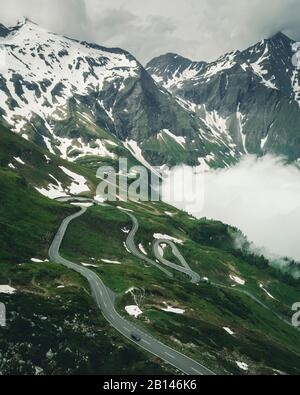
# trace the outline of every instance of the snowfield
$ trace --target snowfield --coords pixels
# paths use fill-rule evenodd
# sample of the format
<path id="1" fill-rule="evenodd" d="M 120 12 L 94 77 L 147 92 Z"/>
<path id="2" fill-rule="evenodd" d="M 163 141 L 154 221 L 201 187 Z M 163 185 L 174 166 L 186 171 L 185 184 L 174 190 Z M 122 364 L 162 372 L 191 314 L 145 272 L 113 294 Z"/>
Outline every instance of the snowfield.
<path id="1" fill-rule="evenodd" d="M 126 250 L 130 255 L 131 253 L 126 244 L 126 242 L 123 242 L 123 245 Z"/>
<path id="2" fill-rule="evenodd" d="M 164 302 L 165 308 L 161 308 L 161 310 L 166 312 L 175 314 L 182 315 L 186 312 L 185 311 L 184 309 L 176 308 L 173 307 L 168 305 L 166 302 Z"/>
<path id="3" fill-rule="evenodd" d="M 160 175 L 149 163 L 143 156 L 141 148 L 139 146 L 136 141 L 132 140 L 127 140 L 124 144 L 125 148 L 129 150 L 132 155 L 142 164 L 147 168 L 153 172 L 153 173 L 159 177 L 160 177 Z"/>
<path id="4" fill-rule="evenodd" d="M 134 211 L 130 209 L 124 208 L 120 206 L 117 206 L 117 209 L 124 211 L 133 213 Z"/>
<path id="5" fill-rule="evenodd" d="M 97 268 L 98 266 L 93 264 L 81 263 L 82 266 L 87 267 L 92 267 Z"/>
<path id="6" fill-rule="evenodd" d="M 272 299 L 274 300 L 276 299 L 272 296 L 274 295 L 272 295 L 265 289 L 263 284 L 260 284 L 260 288 Z"/>
<path id="7" fill-rule="evenodd" d="M 61 197 L 65 197 L 69 196 L 67 195 L 62 187 L 62 184 L 58 181 L 57 180 L 58 185 L 52 184 L 52 183 L 47 186 L 47 188 L 41 188 L 35 187 L 36 190 L 42 195 L 51 199 L 55 199 Z"/>
<path id="8" fill-rule="evenodd" d="M 128 289 L 125 293 L 126 294 L 132 293 L 136 290 L 138 290 L 138 288 L 134 287 L 132 287 Z"/>
<path id="9" fill-rule="evenodd" d="M 173 134 L 170 130 L 166 129 L 163 129 L 157 136 L 158 139 L 162 139 L 164 141 L 166 140 L 164 139 L 165 135 L 168 135 L 170 137 L 179 145 L 184 149 L 185 149 L 186 140 L 185 137 L 181 136 L 177 136 Z"/>
<path id="10" fill-rule="evenodd" d="M 23 161 L 18 157 L 14 157 L 14 160 L 23 165 L 25 165 L 24 161 Z"/>
<path id="11" fill-rule="evenodd" d="M 139 247 L 140 251 L 145 255 L 149 255 L 148 254 L 142 244 L 140 242 Z"/>
<path id="12" fill-rule="evenodd" d="M 168 216 L 172 217 L 176 214 L 174 213 L 173 213 L 165 211 L 164 213 Z"/>
<path id="13" fill-rule="evenodd" d="M 183 244 L 183 241 L 179 239 L 173 237 L 165 234 L 161 234 L 157 233 L 153 235 L 154 238 L 160 240 L 168 240 L 174 242 L 176 244 Z"/>
<path id="14" fill-rule="evenodd" d="M 233 281 L 237 284 L 241 285 L 245 285 L 245 280 L 244 280 L 239 277 L 234 275 L 231 275 L 229 276 L 232 281 Z"/>
<path id="15" fill-rule="evenodd" d="M 90 190 L 87 184 L 87 180 L 82 176 L 77 174 L 62 166 L 59 166 L 60 168 L 66 175 L 74 180 L 69 188 L 69 193 L 74 195 L 89 191 L 91 191 Z"/>
<path id="16" fill-rule="evenodd" d="M 237 366 L 242 370 L 247 371 L 249 368 L 247 364 L 239 361 L 236 361 Z"/>
<path id="17" fill-rule="evenodd" d="M 108 264 L 112 264 L 121 265 L 121 262 L 117 261 L 114 261 L 106 259 L 101 259 L 101 261 Z"/>
<path id="18" fill-rule="evenodd" d="M 5 294 L 14 294 L 16 291 L 17 290 L 8 285 L 0 285 L 0 293 Z"/>
<path id="19" fill-rule="evenodd" d="M 31 262 L 36 263 L 40 263 L 49 262 L 48 259 L 44 260 L 45 261 L 36 258 L 32 258 L 31 261 Z"/>
<path id="20" fill-rule="evenodd" d="M 138 318 L 139 316 L 143 314 L 143 313 L 139 307 L 135 305 L 129 305 L 131 306 L 126 306 L 125 309 L 126 311 L 129 315 L 135 317 L 133 318 Z"/>
<path id="21" fill-rule="evenodd" d="M 233 336 L 235 334 L 231 329 L 227 327 L 223 327 L 224 330 L 229 334 Z"/>
<path id="22" fill-rule="evenodd" d="M 71 195 L 77 195 L 86 192 L 91 192 L 87 184 L 87 180 L 82 176 L 78 174 L 71 171 L 63 166 L 58 166 L 63 172 L 66 175 L 70 178 L 71 185 L 67 187 L 63 187 L 62 183 L 53 176 L 54 175 L 49 174 L 55 183 L 51 183 L 46 187 L 41 188 L 35 187 L 36 190 L 43 195 L 51 199 L 55 199 L 65 197 L 69 197 L 71 193 Z"/>
<path id="23" fill-rule="evenodd" d="M 72 203 L 70 204 L 75 206 L 88 208 L 94 205 L 93 203 L 87 203 L 89 202 L 83 203 L 85 202 L 79 203 L 81 202 L 75 203 L 77 202 L 73 203 L 75 202 Z"/>

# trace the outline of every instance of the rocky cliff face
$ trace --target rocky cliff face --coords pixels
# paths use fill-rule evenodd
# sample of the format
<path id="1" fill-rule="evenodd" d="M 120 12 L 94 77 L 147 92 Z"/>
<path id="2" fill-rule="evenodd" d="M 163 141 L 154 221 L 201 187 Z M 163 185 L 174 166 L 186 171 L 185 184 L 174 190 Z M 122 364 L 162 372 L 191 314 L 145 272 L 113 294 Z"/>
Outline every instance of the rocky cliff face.
<path id="1" fill-rule="evenodd" d="M 130 53 L 118 48 L 109 49 L 98 45 L 81 42 L 51 33 L 28 20 L 24 21 L 11 29 L 0 25 L 0 112 L 1 122 L 26 139 L 32 141 L 65 159 L 74 161 L 86 156 L 105 157 L 113 159 L 127 152 L 134 155 L 138 160 L 160 166 L 165 164 L 174 165 L 182 162 L 193 165 L 200 164 L 204 167 L 221 167 L 230 165 L 246 152 L 260 154 L 271 152 L 288 155 L 291 160 L 300 158 L 299 128 L 300 124 L 300 94 L 299 71 L 292 63 L 292 41 L 281 33 L 244 51 L 232 52 L 211 63 L 192 61 L 174 54 L 167 54 L 152 60 L 145 69 Z"/>
<path id="2" fill-rule="evenodd" d="M 299 82 L 300 70 L 292 63 L 294 42 L 280 32 L 269 40 L 264 40 L 244 51 L 236 51 L 228 54 L 211 63 L 199 62 L 193 62 L 173 54 L 169 54 L 154 59 L 145 67 L 159 85 L 163 86 L 171 92 L 174 96 L 183 101 L 186 108 L 192 111 L 210 127 L 218 133 L 224 132 L 223 139 L 228 138 L 232 140 L 232 144 L 244 153 L 264 154 L 268 152 L 287 155 L 292 161 L 300 158 L 300 86 Z"/>
<path id="3" fill-rule="evenodd" d="M 0 29 L 1 62 L 0 73 L 0 112 L 4 123 L 25 138 L 33 141 L 66 159 L 74 160 L 87 155 L 114 157 L 118 147 L 127 148 L 137 157 L 143 156 L 156 165 L 183 163 L 198 164 L 208 152 L 200 132 L 213 135 L 201 121 L 183 108 L 169 92 L 159 87 L 148 73 L 136 59 L 127 52 L 120 49 L 108 49 L 97 45 L 80 42 L 48 32 L 27 19 L 24 22 L 10 29 L 4 27 Z M 221 157 L 226 158 L 222 150 L 218 150 Z"/>

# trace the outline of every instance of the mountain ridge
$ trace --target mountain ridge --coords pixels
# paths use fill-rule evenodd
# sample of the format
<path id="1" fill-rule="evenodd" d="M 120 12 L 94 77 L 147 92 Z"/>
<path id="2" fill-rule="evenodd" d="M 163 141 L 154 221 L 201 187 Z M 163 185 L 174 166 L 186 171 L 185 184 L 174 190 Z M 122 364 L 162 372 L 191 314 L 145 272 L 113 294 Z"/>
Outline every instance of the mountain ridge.
<path id="1" fill-rule="evenodd" d="M 99 179 L 94 176 L 99 165 L 117 165 L 118 156 L 132 155 L 142 163 L 147 160 L 153 164 L 200 163 L 203 168 L 228 166 L 244 153 L 251 141 L 246 138 L 244 116 L 252 105 L 252 118 L 260 114 L 268 126 L 271 119 L 266 119 L 259 111 L 265 101 L 272 105 L 282 106 L 280 90 L 267 87 L 250 68 L 234 64 L 237 54 L 233 52 L 216 63 L 202 67 L 203 74 L 197 86 L 195 77 L 187 75 L 172 93 L 154 81 L 148 72 L 136 61 L 111 50 L 100 55 L 102 47 L 92 44 L 69 41 L 61 36 L 46 34 L 45 41 L 27 21 L 27 35 L 13 36 L 11 42 L 4 42 L 7 63 L 0 71 L 0 115 L 14 128 L 14 132 L 0 125 L 0 245 L 1 283 L 13 287 L 15 295 L 2 295 L 2 301 L 10 308 L 7 329 L 0 337 L 1 353 L 7 357 L 0 359 L 0 371 L 4 374 L 155 374 L 178 373 L 143 352 L 139 353 L 111 327 L 104 325 L 94 302 L 88 282 L 70 270 L 48 261 L 49 246 L 56 234 L 61 238 L 61 222 L 79 209 L 66 202 L 50 201 L 61 196 L 81 195 L 89 207 L 85 215 L 70 224 L 60 247 L 61 255 L 81 268 L 90 267 L 90 275 L 99 277 L 117 298 L 116 312 L 129 319 L 129 308 L 139 308 L 141 315 L 130 318 L 153 337 L 221 374 L 296 374 L 300 372 L 299 332 L 290 325 L 291 302 L 299 299 L 299 285 L 296 280 L 275 270 L 264 257 L 250 254 L 247 240 L 238 230 L 217 221 L 195 218 L 162 202 L 112 202 L 90 206 Z M 164 237 L 178 243 L 178 255 L 171 249 L 161 247 L 166 262 L 179 264 L 179 254 L 190 268 L 202 278 L 196 286 L 186 276 L 171 268 L 174 281 L 148 262 L 156 259 L 152 244 L 163 240 L 156 237 Z M 236 249 L 237 237 L 244 239 L 242 249 Z M 85 204 L 77 198 L 76 206 Z"/>
<path id="2" fill-rule="evenodd" d="M 76 161 L 87 156 L 101 157 L 116 161 L 119 155 L 134 155 L 137 160 L 157 166 L 181 164 L 200 165 L 203 169 L 228 166 L 237 162 L 242 155 L 249 153 L 261 155 L 268 152 L 286 155 L 292 160 L 300 158 L 300 144 L 296 132 L 300 126 L 300 74 L 291 67 L 292 47 L 293 40 L 280 33 L 262 41 L 243 51 L 233 51 L 212 62 L 196 62 L 172 53 L 155 58 L 144 68 L 134 56 L 120 48 L 109 48 L 51 33 L 26 18 L 15 27 L 0 29 L 0 43 L 5 61 L 0 67 L 0 116 L 5 125 L 23 137 L 32 141 L 67 160 Z M 284 120 L 289 113 L 288 122 Z"/>
<path id="3" fill-rule="evenodd" d="M 116 49 L 112 50 L 97 45 L 66 38 L 52 33 L 26 20 L 16 28 L 12 28 L 9 35 L 0 40 L 0 44 L 4 50 L 6 61 L 0 73 L 0 110 L 3 119 L 10 128 L 24 137 L 36 142 L 51 152 L 70 160 L 75 160 L 84 155 L 92 155 L 116 157 L 114 146 L 123 151 L 131 147 L 138 158 L 142 154 L 146 160 L 156 165 L 187 163 L 198 164 L 211 150 L 201 136 L 201 132 L 213 136 L 212 131 L 199 120 L 194 118 L 191 113 L 186 111 L 167 91 L 158 87 L 152 78 L 138 61 L 126 51 Z M 219 149 L 223 142 L 214 142 L 216 156 L 220 163 L 229 162 L 235 158 L 227 159 L 226 152 L 230 152 L 229 148 Z M 187 142 L 184 147 L 177 142 L 177 136 Z"/>
<path id="4" fill-rule="evenodd" d="M 211 61 L 190 59 L 192 58 L 188 57 L 187 57 L 175 52 L 166 52 L 166 53 L 156 56 L 151 59 L 146 63 L 145 68 L 147 69 L 150 63 L 157 59 L 164 57 L 175 57 L 183 59 L 190 62 L 191 63 L 207 63 L 205 64 L 213 63 L 224 56 L 224 54 L 222 54 L 216 58 Z M 287 35 L 280 31 L 276 33 L 271 35 L 270 37 L 262 39 L 262 40 L 252 44 L 247 48 L 250 48 L 256 45 L 265 41 L 275 41 L 282 40 L 289 41 L 295 44 L 295 40 L 291 38 Z M 228 53 L 236 52 L 240 53 L 246 50 L 244 49 L 236 50 L 232 50 L 225 53 L 226 54 L 230 54 Z"/>
<path id="5" fill-rule="evenodd" d="M 177 61 L 176 68 L 172 62 L 168 64 L 169 55 L 163 55 L 150 61 L 146 68 L 159 85 L 170 91 L 172 95 L 185 103 L 185 107 L 193 112 L 211 128 L 217 131 L 224 130 L 223 135 L 234 143 L 243 154 L 251 153 L 260 155 L 267 153 L 285 155 L 291 160 L 297 160 L 300 156 L 300 145 L 298 135 L 300 128 L 300 72 L 292 63 L 294 41 L 282 33 L 278 33 L 268 39 L 265 39 L 242 51 L 234 51 L 224 55 L 210 63 L 194 62 L 184 59 L 180 65 L 180 57 L 172 55 Z"/>

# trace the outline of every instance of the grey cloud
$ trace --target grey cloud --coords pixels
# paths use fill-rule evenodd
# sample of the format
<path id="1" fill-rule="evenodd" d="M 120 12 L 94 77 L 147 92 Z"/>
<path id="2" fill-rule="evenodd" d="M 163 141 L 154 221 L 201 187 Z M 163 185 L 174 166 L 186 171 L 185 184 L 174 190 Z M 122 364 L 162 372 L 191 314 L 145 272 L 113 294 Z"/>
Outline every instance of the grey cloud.
<path id="1" fill-rule="evenodd" d="M 98 16 L 93 25 L 94 30 L 96 31 L 99 38 L 106 40 L 115 40 L 113 39 L 120 36 L 124 36 L 124 31 L 128 32 L 128 30 L 131 31 L 136 26 L 137 28 L 139 19 L 136 15 L 128 11 L 120 9 L 115 9 L 111 8 L 106 10 Z"/>
<path id="2" fill-rule="evenodd" d="M 184 175 L 176 179 L 176 193 L 165 200 L 177 207 L 185 210 L 199 218 L 205 217 L 217 219 L 241 229 L 255 246 L 270 257 L 291 257 L 300 262 L 300 249 L 298 228 L 300 219 L 300 169 L 293 165 L 286 165 L 285 160 L 281 158 L 270 156 L 259 158 L 248 156 L 231 168 L 219 170 L 211 170 L 206 173 L 189 176 L 191 169 L 185 166 L 176 168 L 168 179 L 164 183 L 163 188 L 164 196 L 168 196 L 165 192 L 168 186 L 168 180 L 182 170 Z M 199 202 L 199 196 L 203 196 L 203 200 Z M 180 196 L 183 190 L 185 196 Z"/>
<path id="3" fill-rule="evenodd" d="M 1 16 L 1 22 L 8 26 L 15 25 L 18 20 L 22 20 L 23 17 L 27 17 L 44 27 L 61 34 L 70 35 L 81 38 L 92 38 L 93 36 L 89 30 L 90 19 L 87 12 L 86 5 L 84 0 L 28 0 L 11 0 L 8 2 L 4 0 L 0 0 Z"/>
<path id="4" fill-rule="evenodd" d="M 295 39 L 300 40 L 300 0 L 153 0 L 149 2 L 138 0 L 15 0 L 7 1 L 0 0 L 2 23 L 13 24 L 24 14 L 51 30 L 81 39 L 93 40 L 102 45 L 123 47 L 133 53 L 140 61 L 145 62 L 154 56 L 171 51 L 178 53 L 196 60 L 211 60 L 232 49 L 242 49 L 281 30 Z"/>
<path id="5" fill-rule="evenodd" d="M 94 35 L 99 38 L 99 42 L 103 42 L 108 46 L 116 46 L 121 47 L 129 51 L 141 61 L 145 62 L 154 56 L 159 55 L 167 51 L 176 51 L 180 52 L 186 47 L 191 48 L 192 45 L 196 45 L 196 42 L 186 41 L 176 37 L 176 23 L 170 18 L 164 16 L 152 15 L 147 15 L 143 17 L 138 17 L 137 15 L 122 8 L 116 9 L 111 8 L 106 10 L 98 16 L 94 18 Z"/>

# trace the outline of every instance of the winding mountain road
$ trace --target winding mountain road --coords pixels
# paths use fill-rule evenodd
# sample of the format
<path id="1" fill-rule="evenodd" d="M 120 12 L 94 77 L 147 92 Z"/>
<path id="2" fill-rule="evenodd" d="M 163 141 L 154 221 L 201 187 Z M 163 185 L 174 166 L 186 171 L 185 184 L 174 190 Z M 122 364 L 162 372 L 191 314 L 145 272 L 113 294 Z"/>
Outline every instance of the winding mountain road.
<path id="1" fill-rule="evenodd" d="M 60 247 L 66 231 L 71 222 L 85 213 L 88 208 L 82 207 L 80 211 L 64 219 L 49 249 L 49 256 L 51 261 L 59 263 L 70 269 L 76 271 L 87 279 L 91 288 L 93 297 L 106 320 L 121 334 L 130 341 L 147 351 L 173 366 L 187 375 L 215 375 L 212 371 L 204 366 L 181 353 L 164 344 L 135 325 L 121 316 L 115 309 L 115 295 L 103 282 L 99 276 L 93 271 L 63 258 L 59 253 Z M 130 236 L 128 236 L 127 245 L 133 254 L 138 256 L 137 251 L 139 253 L 134 243 L 134 236 L 135 232 Z M 141 340 L 136 342 L 132 337 L 132 335 L 138 336 Z M 139 227 L 136 218 L 134 222 L 134 228 Z M 140 258 L 146 260 L 143 254 Z M 149 259 L 151 264 L 156 263 Z M 133 219 L 135 217 L 130 215 Z"/>
<path id="2" fill-rule="evenodd" d="M 133 226 L 131 230 L 128 235 L 126 242 L 127 247 L 133 255 L 149 264 L 153 265 L 154 266 L 165 273 L 165 274 L 171 278 L 173 278 L 173 274 L 171 272 L 164 268 L 148 257 L 140 252 L 136 246 L 135 241 L 135 236 L 139 228 L 139 225 L 137 220 L 136 217 L 129 212 L 125 210 L 121 210 L 129 216 L 132 222 Z"/>
<path id="3" fill-rule="evenodd" d="M 184 258 L 179 251 L 177 247 L 171 240 L 163 239 L 158 239 L 153 242 L 153 252 L 155 256 L 162 264 L 187 275 L 191 277 L 191 283 L 198 284 L 201 280 L 200 275 L 192 270 Z M 132 219 L 133 227 L 128 236 L 126 244 L 129 249 L 136 256 L 154 265 L 171 277 L 173 277 L 171 272 L 167 271 L 155 262 L 139 252 L 135 244 L 135 236 L 139 228 L 138 222 L 135 216 L 126 210 L 122 210 Z M 300 329 L 293 327 L 292 323 L 269 307 L 250 292 L 246 290 L 235 288 L 222 284 L 214 282 L 210 282 L 211 285 L 217 288 L 226 289 L 236 293 L 243 294 L 273 314 L 283 322 L 299 331 Z M 173 255 L 178 258 L 182 266 L 173 263 L 165 259 L 160 250 L 161 244 L 168 244 L 172 249 Z"/>
<path id="4" fill-rule="evenodd" d="M 179 251 L 176 245 L 172 241 L 163 239 L 157 239 L 153 244 L 153 251 L 155 256 L 163 265 L 167 266 L 172 269 L 176 270 L 185 274 L 191 277 L 191 282 L 195 284 L 200 282 L 201 279 L 198 273 L 194 272 L 190 267 L 184 258 Z M 126 210 L 122 210 L 129 216 L 132 222 L 133 226 L 130 232 L 127 237 L 126 244 L 128 248 L 135 256 L 156 267 L 170 277 L 173 277 L 173 274 L 157 263 L 140 252 L 136 246 L 135 237 L 138 231 L 139 227 L 138 221 L 136 217 L 132 214 Z M 183 266 L 177 265 L 163 258 L 163 254 L 160 253 L 160 248 L 159 248 L 161 244 L 168 244 L 172 249 L 173 254 L 178 258 L 182 265 Z"/>
<path id="5" fill-rule="evenodd" d="M 159 239 L 154 241 L 153 246 L 153 251 L 157 259 L 163 264 L 173 269 L 183 273 L 191 277 L 191 282 L 194 284 L 200 283 L 201 279 L 200 275 L 192 270 L 184 258 L 179 251 L 176 245 L 172 241 L 164 239 Z M 179 260 L 182 266 L 173 263 L 169 261 L 164 258 L 163 251 L 161 251 L 161 245 L 166 244 L 172 248 L 172 252 L 175 257 Z"/>

